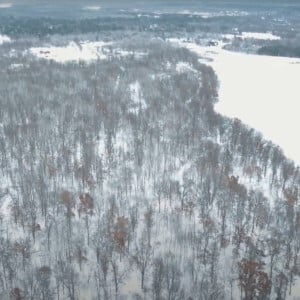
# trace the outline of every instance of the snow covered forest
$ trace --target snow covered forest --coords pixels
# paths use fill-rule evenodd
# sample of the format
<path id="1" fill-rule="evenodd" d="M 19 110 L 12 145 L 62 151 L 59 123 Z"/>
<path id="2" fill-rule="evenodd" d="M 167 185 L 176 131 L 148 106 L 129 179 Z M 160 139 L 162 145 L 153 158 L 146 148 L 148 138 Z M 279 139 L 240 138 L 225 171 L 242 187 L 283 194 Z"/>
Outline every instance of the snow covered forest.
<path id="1" fill-rule="evenodd" d="M 97 25 L 95 30 L 83 21 L 76 27 L 59 27 L 58 23 L 68 24 L 68 18 L 59 20 L 12 17 L 0 20 L 3 41 L 0 48 L 0 299 L 25 300 L 80 299 L 84 300 L 137 299 L 173 300 L 270 299 L 295 299 L 299 296 L 300 254 L 300 168 L 287 158 L 279 147 L 239 120 L 226 117 L 215 111 L 214 107 L 218 100 L 218 79 L 212 68 L 202 63 L 196 53 L 169 41 L 169 37 L 198 37 L 198 43 L 211 39 L 203 31 L 189 32 L 189 22 L 178 30 L 189 17 L 180 15 L 175 27 L 166 32 L 152 26 L 159 18 L 121 18 L 128 28 L 106 27 L 110 20 L 87 19 L 87 23 Z M 36 25 L 41 23 L 50 30 L 70 28 L 68 32 L 41 33 Z M 215 21 L 219 28 L 224 22 L 223 15 Z M 211 36 L 220 35 L 219 29 L 212 29 Z M 111 17 L 114 25 L 118 23 L 118 17 Z M 168 15 L 163 23 L 176 16 Z M 241 16 L 229 16 L 239 21 Z"/>

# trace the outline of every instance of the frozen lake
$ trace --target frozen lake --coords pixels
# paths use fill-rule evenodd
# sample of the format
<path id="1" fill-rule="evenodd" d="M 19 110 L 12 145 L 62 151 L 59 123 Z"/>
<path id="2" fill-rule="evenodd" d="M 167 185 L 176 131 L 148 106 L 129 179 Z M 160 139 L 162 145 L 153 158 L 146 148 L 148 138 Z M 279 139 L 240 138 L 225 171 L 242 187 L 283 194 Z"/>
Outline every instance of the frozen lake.
<path id="1" fill-rule="evenodd" d="M 220 81 L 219 100 L 215 110 L 226 116 L 239 118 L 244 122 L 262 133 L 266 139 L 270 140 L 281 147 L 288 158 L 292 159 L 300 166 L 300 59 L 292 58 L 264 56 L 233 52 L 222 49 L 222 44 L 214 47 L 206 47 L 191 43 L 186 43 L 180 42 L 180 44 L 185 46 L 205 58 L 203 62 L 213 67 Z"/>

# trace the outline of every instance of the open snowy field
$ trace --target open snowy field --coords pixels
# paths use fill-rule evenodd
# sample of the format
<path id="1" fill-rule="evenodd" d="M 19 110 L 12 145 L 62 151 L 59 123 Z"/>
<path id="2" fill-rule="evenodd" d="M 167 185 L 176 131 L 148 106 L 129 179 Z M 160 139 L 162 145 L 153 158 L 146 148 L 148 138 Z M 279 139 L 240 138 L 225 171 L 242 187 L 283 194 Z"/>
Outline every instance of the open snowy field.
<path id="1" fill-rule="evenodd" d="M 5 35 L 1 35 L 0 33 L 0 45 L 4 43 L 9 42 L 11 41 L 9 37 Z"/>

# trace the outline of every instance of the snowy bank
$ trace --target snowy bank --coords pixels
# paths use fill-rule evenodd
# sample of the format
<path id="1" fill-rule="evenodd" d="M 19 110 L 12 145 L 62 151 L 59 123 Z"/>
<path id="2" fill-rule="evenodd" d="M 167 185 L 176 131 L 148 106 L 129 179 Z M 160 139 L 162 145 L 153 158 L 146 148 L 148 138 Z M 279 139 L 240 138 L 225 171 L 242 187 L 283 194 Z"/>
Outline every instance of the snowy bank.
<path id="1" fill-rule="evenodd" d="M 201 56 L 201 61 L 214 69 L 220 81 L 219 97 L 219 101 L 216 106 L 217 111 L 227 116 L 241 119 L 245 123 L 262 132 L 264 136 L 280 146 L 284 151 L 286 155 L 300 165 L 300 140 L 297 138 L 299 134 L 300 122 L 299 114 L 300 108 L 300 87 L 299 83 L 300 73 L 300 59 L 283 57 L 276 57 L 256 55 L 227 51 L 222 48 L 225 44 L 221 43 L 217 46 L 211 47 L 200 46 L 195 43 L 188 43 L 174 39 L 169 40 L 187 48 Z"/>

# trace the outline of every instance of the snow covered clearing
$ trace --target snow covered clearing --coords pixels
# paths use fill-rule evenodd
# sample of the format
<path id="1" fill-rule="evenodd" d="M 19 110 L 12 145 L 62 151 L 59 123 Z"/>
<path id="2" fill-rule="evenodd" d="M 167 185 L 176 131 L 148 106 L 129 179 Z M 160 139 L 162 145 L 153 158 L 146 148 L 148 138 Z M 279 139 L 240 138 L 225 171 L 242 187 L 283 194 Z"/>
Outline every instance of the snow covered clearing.
<path id="1" fill-rule="evenodd" d="M 103 50 L 103 47 L 112 44 L 108 42 L 97 41 L 99 42 L 92 42 L 86 41 L 80 43 L 70 42 L 67 46 L 63 47 L 57 47 L 53 46 L 47 47 L 40 47 L 32 48 L 28 51 L 39 58 L 54 60 L 58 62 L 63 63 L 70 61 L 90 61 L 100 59 L 104 59 L 107 57 Z"/>
<path id="2" fill-rule="evenodd" d="M 117 57 L 123 57 L 132 55 L 136 58 L 140 58 L 148 54 L 146 53 L 129 51 L 117 48 L 111 49 L 107 47 L 112 45 L 113 43 L 109 42 L 97 41 L 85 41 L 77 42 L 72 41 L 68 45 L 64 46 L 35 47 L 29 49 L 29 53 L 30 53 L 39 58 L 50 60 L 53 60 L 60 63 L 65 63 L 73 61 L 77 62 L 84 61 L 89 63 L 98 59 L 102 60 L 107 59 L 112 56 Z"/>
<path id="3" fill-rule="evenodd" d="M 146 108 L 147 106 L 147 105 L 144 98 L 142 96 L 141 87 L 139 82 L 135 82 L 129 85 L 129 89 L 131 94 L 131 100 L 133 101 L 134 105 L 135 106 L 130 108 L 130 112 L 135 113 L 139 113 L 137 112 L 141 109 L 142 110 Z"/>
<path id="4" fill-rule="evenodd" d="M 84 10 L 97 11 L 101 9 L 101 6 L 87 6 L 83 8 Z"/>
<path id="5" fill-rule="evenodd" d="M 279 36 L 275 35 L 270 32 L 243 32 L 240 34 L 223 34 L 222 37 L 229 40 L 233 40 L 235 38 L 247 39 L 262 40 L 271 40 L 276 41 L 274 40 L 279 40 L 282 38 Z"/>
<path id="6" fill-rule="evenodd" d="M 242 32 L 241 36 L 240 37 L 244 39 L 249 39 L 266 40 L 278 40 L 282 39 L 280 37 L 267 32 L 268 33 L 252 32 Z"/>
<path id="7" fill-rule="evenodd" d="M 184 10 L 179 12 L 178 13 L 178 14 L 195 16 L 199 16 L 203 18 L 210 18 L 227 16 L 231 17 L 240 16 L 245 16 L 249 15 L 249 13 L 244 11 L 228 11 L 212 12 L 208 12 L 202 11 L 204 12 L 197 12 L 188 10 Z"/>
<path id="8" fill-rule="evenodd" d="M 176 66 L 176 71 L 180 73 L 191 72 L 189 71 L 196 72 L 197 72 L 191 65 L 185 62 L 178 62 Z"/>
<path id="9" fill-rule="evenodd" d="M 0 9 L 3 8 L 8 8 L 12 7 L 13 4 L 11 3 L 0 3 Z"/>
<path id="10" fill-rule="evenodd" d="M 292 136 L 296 137 L 299 135 L 300 121 L 299 117 L 300 105 L 300 87 L 299 83 L 300 73 L 300 58 L 275 57 L 249 54 L 228 51 L 223 49 L 224 43 L 220 42 L 217 46 L 209 47 L 197 45 L 196 43 L 187 43 L 177 39 L 170 39 L 170 41 L 186 47 L 200 56 L 202 62 L 212 67 L 215 71 L 220 81 L 219 96 L 219 101 L 216 106 L 216 110 L 222 114 L 229 117 L 238 118 L 255 129 L 262 132 L 264 136 L 280 146 L 288 157 L 292 159 L 298 164 L 300 164 L 300 140 L 296 138 L 289 138 Z"/>
<path id="11" fill-rule="evenodd" d="M 116 48 L 112 50 L 112 55 L 115 57 L 122 57 L 131 56 L 131 55 L 138 59 L 143 57 L 147 55 L 147 53 L 146 52 L 136 51 L 130 51 L 118 48 Z"/>
<path id="12" fill-rule="evenodd" d="M 26 65 L 18 63 L 13 63 L 15 64 L 11 64 L 9 68 L 11 70 L 18 70 L 25 67 L 28 67 L 28 65 Z"/>
<path id="13" fill-rule="evenodd" d="M 0 33 L 0 45 L 4 43 L 9 42 L 11 41 L 10 37 L 9 37 L 5 35 L 1 35 Z"/>

